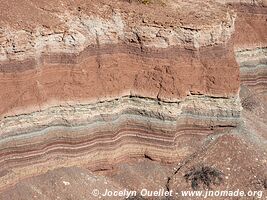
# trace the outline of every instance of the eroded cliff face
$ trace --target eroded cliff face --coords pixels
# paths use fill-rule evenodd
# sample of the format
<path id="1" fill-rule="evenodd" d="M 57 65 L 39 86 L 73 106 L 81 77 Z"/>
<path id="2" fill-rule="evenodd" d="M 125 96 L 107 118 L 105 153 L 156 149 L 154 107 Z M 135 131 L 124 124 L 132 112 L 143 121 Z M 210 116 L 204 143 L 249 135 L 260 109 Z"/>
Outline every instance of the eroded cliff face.
<path id="1" fill-rule="evenodd" d="M 67 1 L 3 1 L 5 8 L 1 13 L 0 46 L 0 156 L 0 165 L 1 175 L 0 190 L 17 183 L 20 179 L 40 174 L 59 167 L 84 166 L 93 170 L 101 170 L 127 159 L 145 157 L 165 163 L 179 162 L 213 141 L 215 135 L 228 133 L 241 125 L 240 78 L 244 87 L 252 87 L 266 96 L 266 14 L 265 1 L 254 2 L 255 5 L 225 4 L 229 1 L 193 1 L 156 1 L 147 5 L 137 1 Z M 264 113 L 259 116 L 264 119 Z"/>
<path id="2" fill-rule="evenodd" d="M 141 2 L 128 3 L 127 1 L 120 1 L 111 3 L 101 2 L 71 3 L 63 2 L 51 11 L 40 3 L 28 5 L 27 1 L 22 4 L 33 8 L 40 17 L 48 13 L 53 18 L 40 21 L 38 17 L 28 16 L 20 23 L 10 23 L 2 27 L 1 52 L 1 77 L 3 81 L 0 88 L 2 106 L 0 112 L 2 116 L 25 113 L 29 108 L 29 112 L 54 105 L 79 102 L 87 103 L 110 100 L 122 96 L 136 96 L 153 98 L 166 101 L 176 102 L 193 94 L 218 97 L 236 97 L 239 85 L 239 68 L 235 61 L 231 39 L 234 28 L 235 13 L 217 4 L 202 3 L 195 5 L 193 15 L 183 8 L 191 6 L 191 3 L 184 2 L 180 5 L 171 2 L 165 5 L 153 5 L 145 7 Z M 213 17 L 202 15 L 205 11 L 209 12 Z M 8 18 L 10 11 L 9 10 L 4 19 L 14 21 Z M 179 9 L 183 13 L 176 13 Z M 163 14 L 159 11 L 163 9 Z"/>

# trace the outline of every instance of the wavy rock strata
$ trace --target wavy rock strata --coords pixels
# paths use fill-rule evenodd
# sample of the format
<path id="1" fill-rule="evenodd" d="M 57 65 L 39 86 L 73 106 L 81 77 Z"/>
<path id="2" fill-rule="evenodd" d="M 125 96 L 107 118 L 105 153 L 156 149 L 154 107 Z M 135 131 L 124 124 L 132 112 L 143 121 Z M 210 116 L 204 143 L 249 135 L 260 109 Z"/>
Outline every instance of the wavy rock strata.
<path id="1" fill-rule="evenodd" d="M 0 190 L 12 185 L 24 178 L 39 174 L 58 167 L 80 165 L 96 170 L 102 170 L 131 157 L 146 157 L 164 162 L 176 162 L 190 155 L 203 145 L 213 140 L 213 133 L 222 133 L 239 125 L 241 107 L 238 94 L 240 85 L 239 65 L 241 65 L 241 82 L 259 85 L 259 90 L 264 90 L 265 78 L 266 36 L 261 34 L 266 30 L 266 8 L 261 7 L 245 15 L 242 9 L 250 10 L 250 6 L 244 7 L 237 5 L 229 6 L 209 1 L 198 2 L 182 1 L 169 1 L 145 5 L 137 1 L 71 1 L 65 0 L 56 2 L 52 1 L 43 2 L 19 1 L 3 2 L 7 8 L 1 12 L 0 47 L 0 168 Z M 250 24 L 254 19 L 259 24 L 253 41 L 247 40 L 243 30 L 245 26 L 244 19 Z M 20 6 L 20 10 L 15 17 L 9 11 L 16 11 Z M 30 9 L 29 16 L 20 12 L 25 12 Z M 257 65 L 251 71 L 249 65 Z M 186 8 L 192 7 L 193 13 Z"/>

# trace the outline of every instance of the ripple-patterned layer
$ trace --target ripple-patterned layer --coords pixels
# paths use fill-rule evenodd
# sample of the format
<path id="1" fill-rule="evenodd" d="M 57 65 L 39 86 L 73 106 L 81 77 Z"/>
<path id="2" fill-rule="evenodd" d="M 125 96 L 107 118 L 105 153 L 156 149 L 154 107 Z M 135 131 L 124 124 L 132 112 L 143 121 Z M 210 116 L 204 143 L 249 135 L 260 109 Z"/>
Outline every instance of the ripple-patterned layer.
<path id="1" fill-rule="evenodd" d="M 239 124 L 240 108 L 239 100 L 235 98 L 225 99 L 200 96 L 188 97 L 185 101 L 171 103 L 163 102 L 153 99 L 133 97 L 124 97 L 110 101 L 93 104 L 74 105 L 53 107 L 40 111 L 29 114 L 17 115 L 4 118 L 1 122 L 0 147 L 0 164 L 2 172 L 11 168 L 13 172 L 8 172 L 5 176 L 1 177 L 2 183 L 13 184 L 17 180 L 9 180 L 13 173 L 21 173 L 20 169 L 28 169 L 18 177 L 26 177 L 33 174 L 39 174 L 44 170 L 62 165 L 73 165 L 75 161 L 88 166 L 92 169 L 98 169 L 109 164 L 116 162 L 121 159 L 141 156 L 146 155 L 152 159 L 167 162 L 173 162 L 186 156 L 202 145 L 206 137 L 216 131 L 235 127 Z"/>

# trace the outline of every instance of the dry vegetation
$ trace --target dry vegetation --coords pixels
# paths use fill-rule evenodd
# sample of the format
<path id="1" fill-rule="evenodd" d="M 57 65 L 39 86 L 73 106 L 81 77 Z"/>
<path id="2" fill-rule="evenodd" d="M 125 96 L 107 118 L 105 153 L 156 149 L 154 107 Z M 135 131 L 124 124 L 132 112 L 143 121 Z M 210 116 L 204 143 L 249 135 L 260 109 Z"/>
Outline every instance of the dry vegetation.
<path id="1" fill-rule="evenodd" d="M 184 176 L 187 182 L 191 182 L 191 185 L 192 189 L 196 190 L 197 189 L 202 185 L 204 190 L 205 188 L 211 189 L 211 186 L 214 185 L 220 185 L 223 180 L 223 173 L 220 171 L 214 168 L 209 166 L 205 166 L 201 165 L 202 166 L 194 167 L 187 173 Z"/>

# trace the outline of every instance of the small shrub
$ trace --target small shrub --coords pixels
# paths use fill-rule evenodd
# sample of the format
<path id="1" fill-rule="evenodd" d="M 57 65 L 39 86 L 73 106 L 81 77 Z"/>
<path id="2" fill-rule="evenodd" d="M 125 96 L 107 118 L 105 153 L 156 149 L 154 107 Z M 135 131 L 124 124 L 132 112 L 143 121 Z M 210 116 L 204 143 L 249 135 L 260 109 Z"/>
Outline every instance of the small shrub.
<path id="1" fill-rule="evenodd" d="M 211 185 L 220 185 L 223 180 L 223 173 L 220 171 L 212 167 L 208 166 L 202 166 L 198 167 L 194 167 L 187 173 L 184 176 L 187 182 L 191 181 L 191 186 L 194 190 L 198 189 L 201 184 L 205 190 L 205 188 L 211 189 Z"/>

